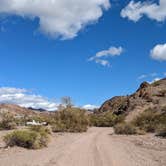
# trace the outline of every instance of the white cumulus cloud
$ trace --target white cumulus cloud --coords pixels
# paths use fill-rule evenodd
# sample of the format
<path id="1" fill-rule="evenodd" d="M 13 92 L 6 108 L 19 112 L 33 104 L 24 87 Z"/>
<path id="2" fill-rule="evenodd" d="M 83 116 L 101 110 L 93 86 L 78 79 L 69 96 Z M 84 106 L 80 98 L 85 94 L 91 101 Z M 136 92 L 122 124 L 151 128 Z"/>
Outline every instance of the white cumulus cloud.
<path id="1" fill-rule="evenodd" d="M 82 108 L 87 110 L 91 110 L 99 108 L 99 107 L 95 105 L 88 104 L 83 106 L 82 107 Z"/>
<path id="2" fill-rule="evenodd" d="M 155 78 L 151 81 L 149 83 L 151 84 L 155 82 L 160 80 L 162 78 L 157 77 Z"/>
<path id="3" fill-rule="evenodd" d="M 123 48 L 121 47 L 116 48 L 118 47 L 111 47 L 107 50 L 104 50 L 97 53 L 95 57 L 98 58 L 110 56 L 117 56 L 121 54 L 123 50 Z"/>
<path id="4" fill-rule="evenodd" d="M 154 47 L 151 51 L 151 57 L 156 60 L 165 61 L 166 61 L 166 43 L 164 44 L 159 44 Z"/>
<path id="5" fill-rule="evenodd" d="M 44 33 L 53 37 L 60 37 L 63 39 L 68 39 L 77 36 L 78 32 L 87 25 L 96 22 L 103 15 L 103 11 L 109 9 L 111 5 L 109 1 L 110 0 L 0 0 L 0 12 L 1 14 L 21 16 L 23 18 L 28 18 L 32 19 L 37 18 L 39 19 L 39 27 L 40 31 Z"/>
<path id="6" fill-rule="evenodd" d="M 93 61 L 97 63 L 102 65 L 103 66 L 108 66 L 108 67 L 110 66 L 110 62 L 106 59 L 102 59 L 105 58 L 112 57 L 121 55 L 123 52 L 123 48 L 121 47 L 112 47 L 114 46 L 110 47 L 109 49 L 100 51 L 101 52 L 97 52 L 96 55 L 89 58 L 89 61 Z"/>
<path id="7" fill-rule="evenodd" d="M 30 94 L 28 90 L 24 89 L 15 88 L 7 87 L 3 87 L 1 88 L 0 89 L 0 103 L 3 103 L 16 104 L 23 107 L 31 107 L 37 109 L 41 108 L 49 111 L 53 111 L 57 109 L 58 104 L 43 97 L 39 95 L 31 94 Z"/>
<path id="8" fill-rule="evenodd" d="M 128 19 L 133 21 L 136 22 L 140 20 L 144 15 L 151 19 L 161 22 L 159 21 L 165 21 L 166 19 L 166 0 L 159 0 L 159 2 L 158 4 L 153 2 L 154 1 L 147 0 L 143 2 L 140 1 L 136 2 L 132 0 L 121 12 L 121 16 L 124 18 L 128 18 Z"/>

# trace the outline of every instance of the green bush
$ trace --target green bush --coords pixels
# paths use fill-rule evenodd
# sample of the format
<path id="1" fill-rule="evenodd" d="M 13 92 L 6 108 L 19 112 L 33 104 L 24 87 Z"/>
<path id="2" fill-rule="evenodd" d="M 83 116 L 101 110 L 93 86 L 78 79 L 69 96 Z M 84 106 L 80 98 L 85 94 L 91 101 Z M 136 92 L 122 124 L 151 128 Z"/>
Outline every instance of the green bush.
<path id="1" fill-rule="evenodd" d="M 114 127 L 114 131 L 116 134 L 120 134 L 129 135 L 137 134 L 137 130 L 135 126 L 129 123 L 120 123 L 122 124 L 118 124 Z"/>
<path id="2" fill-rule="evenodd" d="M 166 126 L 166 113 L 157 112 L 152 109 L 147 109 L 149 110 L 146 110 L 138 116 L 132 121 L 133 124 L 146 132 L 156 132 L 156 131 L 158 128 L 158 126 Z"/>
<path id="3" fill-rule="evenodd" d="M 85 132 L 87 130 L 89 122 L 88 120 L 88 116 L 87 116 L 85 111 L 77 108 L 67 108 L 67 109 L 60 111 L 56 112 L 55 116 L 54 117 L 54 123 L 52 125 L 52 131 L 55 132 Z"/>
<path id="4" fill-rule="evenodd" d="M 124 116 L 120 115 L 116 115 L 110 112 L 106 112 L 108 113 L 100 114 L 94 114 L 90 115 L 90 122 L 92 126 L 101 127 L 111 127 L 117 124 L 118 123 L 120 123 L 124 121 Z"/>
<path id="5" fill-rule="evenodd" d="M 16 129 L 17 125 L 13 116 L 14 115 L 12 115 L 8 113 L 5 113 L 0 116 L 2 116 L 2 120 L 0 122 L 0 129 L 3 130 L 9 130 Z"/>
<path id="6" fill-rule="evenodd" d="M 18 146 L 30 149 L 37 149 L 41 148 L 46 147 L 49 141 L 49 134 L 47 130 L 43 129 L 37 131 L 33 130 L 22 130 L 14 131 L 11 133 L 7 134 L 4 138 L 4 140 L 6 144 L 6 146 Z"/>
<path id="7" fill-rule="evenodd" d="M 34 132 L 40 133 L 41 137 L 40 141 L 42 145 L 43 146 L 47 146 L 48 141 L 49 143 L 50 136 L 52 133 L 51 129 L 49 127 L 41 126 L 31 126 L 30 129 L 32 131 L 36 131 Z"/>
<path id="8" fill-rule="evenodd" d="M 52 131 L 55 132 L 66 132 L 67 131 L 67 127 L 65 123 L 62 123 L 61 121 L 56 121 L 53 125 L 52 127 Z"/>
<path id="9" fill-rule="evenodd" d="M 30 126 L 29 129 L 33 131 L 35 131 L 41 133 L 51 134 L 51 129 L 48 127 L 36 125 L 32 126 Z"/>

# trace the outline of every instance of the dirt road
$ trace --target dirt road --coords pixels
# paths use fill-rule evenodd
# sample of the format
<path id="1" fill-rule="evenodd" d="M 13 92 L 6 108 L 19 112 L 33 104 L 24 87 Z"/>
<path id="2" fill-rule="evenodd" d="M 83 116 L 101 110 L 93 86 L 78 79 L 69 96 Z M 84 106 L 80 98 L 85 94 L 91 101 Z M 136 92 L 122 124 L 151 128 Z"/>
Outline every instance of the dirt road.
<path id="1" fill-rule="evenodd" d="M 58 134 L 53 135 L 53 139 L 48 147 L 40 150 L 28 150 L 21 148 L 16 147 L 7 149 L 0 149 L 0 166 L 166 166 L 166 140 L 155 137 L 151 135 L 141 136 L 118 136 L 112 135 L 113 132 L 111 128 L 90 128 L 87 133 L 79 134 Z M 3 135 L 2 132 L 0 135 Z"/>

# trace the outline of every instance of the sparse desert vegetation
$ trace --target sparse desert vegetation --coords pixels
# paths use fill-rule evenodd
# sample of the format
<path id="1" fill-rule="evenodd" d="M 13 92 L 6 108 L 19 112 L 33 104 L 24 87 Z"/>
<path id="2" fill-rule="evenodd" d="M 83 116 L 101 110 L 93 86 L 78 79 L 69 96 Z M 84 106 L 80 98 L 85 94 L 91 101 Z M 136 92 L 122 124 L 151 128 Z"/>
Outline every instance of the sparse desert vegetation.
<path id="1" fill-rule="evenodd" d="M 135 118 L 131 123 L 137 127 L 138 127 L 142 130 L 146 132 L 153 132 L 151 133 L 157 132 L 157 130 L 163 129 L 166 125 L 166 113 L 160 112 L 161 111 L 157 111 L 154 109 L 148 109 L 146 110 Z"/>
<path id="2" fill-rule="evenodd" d="M 83 110 L 76 108 L 67 108 L 65 109 L 60 111 L 55 114 L 53 119 L 54 119 L 53 123 L 52 124 L 52 131 L 55 132 L 83 132 L 87 131 L 87 130 L 89 123 L 88 116 L 86 114 L 85 110 Z"/>
<path id="3" fill-rule="evenodd" d="M 156 133 L 156 135 L 165 137 L 166 133 L 166 113 L 161 111 L 156 111 L 153 107 L 153 109 L 151 108 L 146 110 L 134 118 L 132 121 L 128 122 L 121 123 L 116 125 L 114 128 L 116 134 L 127 134 L 125 135 L 132 134 L 139 134 L 152 133 Z M 163 110 L 163 108 L 160 109 Z"/>
<path id="4" fill-rule="evenodd" d="M 5 154 L 11 153 L 10 158 L 12 157 L 17 166 L 21 166 L 18 161 L 23 158 L 22 162 L 25 165 L 31 166 L 31 161 L 29 161 L 29 155 L 35 164 L 36 166 L 39 162 L 41 166 L 53 165 L 57 164 L 61 166 L 74 164 L 78 162 L 82 164 L 87 165 L 92 162 L 102 165 L 100 158 L 108 165 L 114 162 L 117 166 L 126 164 L 126 166 L 141 163 L 141 165 L 164 166 L 166 162 L 165 158 L 166 152 L 166 118 L 165 91 L 160 86 L 160 82 L 154 84 L 143 83 L 137 91 L 137 92 L 130 96 L 115 97 L 102 105 L 103 108 L 96 109 L 94 112 L 85 110 L 81 108 L 74 107 L 70 97 L 63 97 L 62 102 L 57 111 L 49 112 L 36 112 L 31 110 L 29 114 L 27 113 L 28 109 L 23 108 L 20 114 L 19 113 L 22 107 L 14 106 L 17 110 L 12 114 L 13 109 L 5 113 L 2 113 L 0 117 L 0 128 L 3 135 L 1 138 L 0 143 L 5 145 L 0 151 L 4 158 L 0 159 L 0 162 L 4 165 L 10 166 L 5 158 Z M 123 160 L 117 160 L 117 156 L 122 156 Z M 12 108 L 12 105 L 8 105 L 4 108 Z M 86 160 L 81 158 L 83 154 L 86 158 Z M 47 162 L 43 163 L 43 158 Z M 139 157 L 136 153 L 141 154 Z M 2 151 L 5 149 L 6 152 Z M 35 149 L 40 149 L 39 151 Z"/>
<path id="5" fill-rule="evenodd" d="M 49 129 L 46 128 L 42 126 L 34 126 L 29 129 L 23 130 L 17 130 L 10 133 L 4 136 L 4 140 L 6 144 L 7 148 L 9 146 L 13 147 L 14 146 L 18 146 L 30 149 L 39 149 L 47 146 L 48 143 L 50 138 L 50 133 Z"/>
<path id="6" fill-rule="evenodd" d="M 12 115 L 9 113 L 4 113 L 2 114 L 1 114 L 0 129 L 1 130 L 9 130 L 16 129 L 17 125 L 16 120 L 13 115 Z"/>
<path id="7" fill-rule="evenodd" d="M 121 123 L 119 124 L 118 124 L 114 126 L 114 130 L 115 134 L 119 134 L 130 135 L 137 134 L 137 128 L 133 125 L 130 123 Z"/>
<path id="8" fill-rule="evenodd" d="M 112 127 L 118 123 L 120 123 L 124 121 L 125 116 L 121 115 L 117 115 L 111 112 L 105 112 L 107 113 L 97 114 L 91 114 L 90 117 L 90 123 L 92 126 L 101 127 Z"/>

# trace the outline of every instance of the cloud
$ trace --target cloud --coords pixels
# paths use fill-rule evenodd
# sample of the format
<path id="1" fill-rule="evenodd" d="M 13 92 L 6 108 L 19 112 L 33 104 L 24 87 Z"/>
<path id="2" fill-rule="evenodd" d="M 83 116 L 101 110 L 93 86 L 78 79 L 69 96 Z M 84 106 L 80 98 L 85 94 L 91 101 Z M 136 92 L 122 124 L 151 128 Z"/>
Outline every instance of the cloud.
<path id="1" fill-rule="evenodd" d="M 100 107 L 94 105 L 88 104 L 83 106 L 82 107 L 82 108 L 88 110 L 92 110 Z"/>
<path id="2" fill-rule="evenodd" d="M 158 4 L 151 1 L 142 2 L 140 1 L 136 2 L 132 0 L 121 12 L 121 16 L 124 18 L 128 18 L 128 19 L 133 21 L 135 22 L 139 21 L 145 14 L 148 18 L 155 20 L 159 22 L 164 21 L 166 20 L 166 1 L 164 0 L 159 0 L 159 2 Z"/>
<path id="3" fill-rule="evenodd" d="M 155 82 L 160 80 L 162 78 L 157 77 L 155 78 L 151 81 L 149 83 L 151 84 Z"/>
<path id="4" fill-rule="evenodd" d="M 157 45 L 152 49 L 150 54 L 153 59 L 161 61 L 166 61 L 166 44 L 159 44 Z"/>
<path id="5" fill-rule="evenodd" d="M 149 82 L 150 84 L 155 82 L 161 79 L 166 76 L 166 73 L 162 72 L 164 73 L 160 73 L 152 72 L 154 73 L 144 74 L 140 75 L 137 79 L 143 81 L 143 80 Z"/>
<path id="6" fill-rule="evenodd" d="M 123 48 L 121 47 L 115 48 L 117 47 L 111 47 L 107 50 L 104 50 L 97 53 L 95 57 L 98 58 L 112 56 L 117 56 L 121 54 L 123 50 Z"/>
<path id="7" fill-rule="evenodd" d="M 138 77 L 138 80 L 142 80 L 142 79 L 154 77 L 158 76 L 158 73 L 154 72 L 153 73 L 147 74 L 143 74 Z"/>
<path id="8" fill-rule="evenodd" d="M 58 104 L 47 99 L 39 95 L 31 94 L 30 94 L 28 90 L 24 89 L 15 88 L 7 87 L 4 87 L 0 88 L 0 103 L 4 103 L 15 104 L 19 105 L 23 107 L 30 107 L 38 109 L 41 108 L 49 111 L 53 111 L 57 109 Z"/>
<path id="9" fill-rule="evenodd" d="M 98 59 L 94 59 L 95 62 L 103 66 L 105 66 L 109 67 L 110 66 L 110 62 L 107 60 Z"/>
<path id="10" fill-rule="evenodd" d="M 159 74 L 155 72 L 153 73 L 151 73 L 150 76 L 153 77 L 157 76 Z"/>
<path id="11" fill-rule="evenodd" d="M 89 61 L 93 61 L 97 63 L 102 65 L 103 66 L 108 66 L 108 67 L 110 66 L 110 62 L 108 60 L 102 59 L 104 58 L 113 57 L 121 55 L 123 52 L 123 48 L 121 47 L 112 47 L 114 46 L 111 47 L 107 50 L 103 50 L 99 52 L 97 52 L 95 56 L 93 56 L 88 59 Z"/>
<path id="12" fill-rule="evenodd" d="M 103 15 L 103 10 L 108 10 L 111 6 L 109 0 L 0 0 L 0 13 L 2 14 L 13 15 L 19 16 L 23 18 L 28 18 L 32 19 L 37 18 L 39 19 L 39 30 L 44 33 L 53 37 L 60 37 L 63 39 L 68 39 L 73 38 L 77 36 L 78 32 L 86 26 L 95 22 Z"/>
<path id="13" fill-rule="evenodd" d="M 141 75 L 138 77 L 138 81 L 139 80 L 143 79 L 147 77 L 147 75 L 143 74 L 144 75 Z"/>

